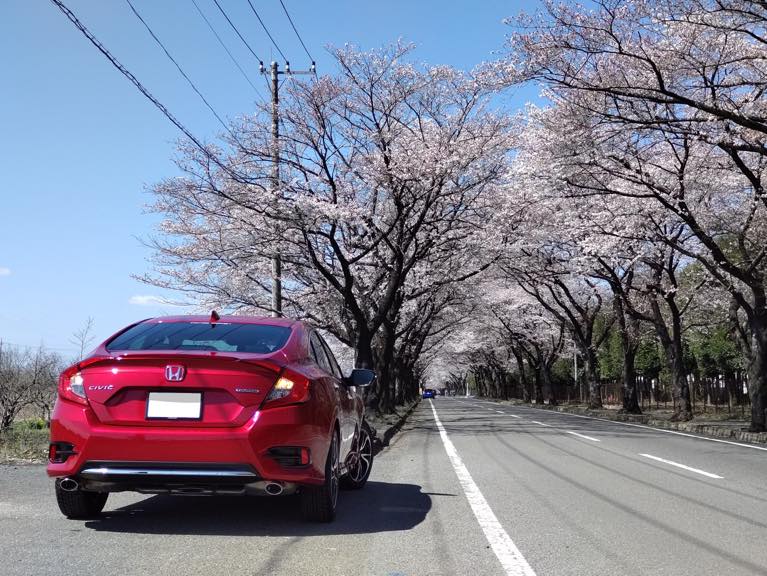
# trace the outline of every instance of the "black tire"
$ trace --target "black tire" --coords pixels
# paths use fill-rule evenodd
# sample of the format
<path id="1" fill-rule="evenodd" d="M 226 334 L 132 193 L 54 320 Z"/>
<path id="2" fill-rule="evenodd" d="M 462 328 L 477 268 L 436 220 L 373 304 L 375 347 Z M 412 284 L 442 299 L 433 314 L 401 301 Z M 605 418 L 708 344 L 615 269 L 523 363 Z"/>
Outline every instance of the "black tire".
<path id="1" fill-rule="evenodd" d="M 346 489 L 359 489 L 363 488 L 367 481 L 371 472 L 373 463 L 373 450 L 372 439 L 367 424 L 363 422 L 363 424 L 354 442 L 350 463 L 347 468 L 347 472 L 341 479 L 341 486 Z"/>
<path id="2" fill-rule="evenodd" d="M 338 435 L 334 431 L 325 466 L 325 482 L 319 486 L 304 486 L 301 490 L 301 503 L 302 513 L 305 520 L 316 522 L 330 522 L 335 518 L 339 486 L 339 442 Z"/>
<path id="3" fill-rule="evenodd" d="M 67 518 L 74 519 L 82 519 L 91 518 L 100 514 L 104 507 L 108 498 L 109 493 L 93 492 L 87 492 L 79 490 L 73 491 L 65 491 L 60 486 L 60 480 L 56 480 L 55 484 L 56 500 L 61 511 Z"/>

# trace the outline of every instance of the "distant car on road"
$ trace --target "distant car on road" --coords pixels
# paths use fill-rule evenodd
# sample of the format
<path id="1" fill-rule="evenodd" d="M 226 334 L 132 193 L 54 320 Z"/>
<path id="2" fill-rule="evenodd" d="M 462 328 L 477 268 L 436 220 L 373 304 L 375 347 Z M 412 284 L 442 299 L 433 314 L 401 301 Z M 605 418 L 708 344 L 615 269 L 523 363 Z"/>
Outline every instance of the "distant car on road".
<path id="1" fill-rule="evenodd" d="M 376 376 L 371 370 L 355 370 L 345 378 L 328 346 L 317 331 L 303 322 L 280 318 L 220 317 L 215 312 L 210 316 L 181 316 L 150 319 L 129 326 L 104 342 L 88 357 L 63 371 L 60 377 L 56 405 L 52 416 L 48 475 L 55 478 L 55 492 L 62 514 L 74 519 L 100 514 L 110 492 L 129 491 L 151 494 L 257 494 L 274 496 L 299 492 L 304 518 L 329 522 L 335 515 L 339 486 L 363 488 L 373 465 L 372 445 L 358 388 L 371 384 Z"/>
<path id="2" fill-rule="evenodd" d="M 433 389 L 424 389 L 422 396 L 423 399 L 434 398 L 435 398 L 437 392 Z"/>

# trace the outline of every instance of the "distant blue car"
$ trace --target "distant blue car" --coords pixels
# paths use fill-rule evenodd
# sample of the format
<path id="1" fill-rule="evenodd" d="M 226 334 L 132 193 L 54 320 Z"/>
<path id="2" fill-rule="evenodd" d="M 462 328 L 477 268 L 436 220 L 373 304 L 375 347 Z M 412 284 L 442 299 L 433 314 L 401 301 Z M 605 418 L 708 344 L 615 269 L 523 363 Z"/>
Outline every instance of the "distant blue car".
<path id="1" fill-rule="evenodd" d="M 437 392 L 433 389 L 424 389 L 422 396 L 423 399 L 434 398 L 435 398 Z"/>

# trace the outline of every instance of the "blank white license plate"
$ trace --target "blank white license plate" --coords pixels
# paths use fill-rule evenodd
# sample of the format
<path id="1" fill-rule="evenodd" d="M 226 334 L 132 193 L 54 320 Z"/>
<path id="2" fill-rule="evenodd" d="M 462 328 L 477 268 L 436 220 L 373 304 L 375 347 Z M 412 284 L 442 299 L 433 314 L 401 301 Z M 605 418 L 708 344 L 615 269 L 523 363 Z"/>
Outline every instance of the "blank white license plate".
<path id="1" fill-rule="evenodd" d="M 170 392 L 149 392 L 146 417 L 149 419 L 155 418 L 164 419 L 201 419 L 201 400 L 202 394 L 198 392 L 192 393 Z"/>

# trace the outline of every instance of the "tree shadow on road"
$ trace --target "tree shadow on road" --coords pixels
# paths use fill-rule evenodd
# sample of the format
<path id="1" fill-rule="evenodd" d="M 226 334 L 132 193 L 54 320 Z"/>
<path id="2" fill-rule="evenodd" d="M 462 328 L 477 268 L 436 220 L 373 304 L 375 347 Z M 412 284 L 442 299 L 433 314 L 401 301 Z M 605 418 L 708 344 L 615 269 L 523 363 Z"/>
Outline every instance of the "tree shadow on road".
<path id="1" fill-rule="evenodd" d="M 432 505 L 430 495 L 421 491 L 419 485 L 377 482 L 369 481 L 363 490 L 343 491 L 339 494 L 337 516 L 334 522 L 327 524 L 309 523 L 302 520 L 298 496 L 259 497 L 237 496 L 174 496 L 158 495 L 117 509 L 105 511 L 101 516 L 85 523 L 87 528 L 97 531 L 125 533 L 179 535 L 268 536 L 311 536 L 357 534 L 408 530 L 423 522 Z"/>

